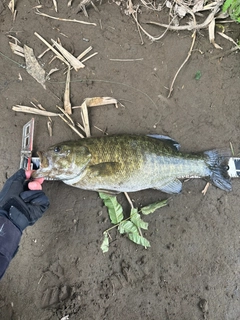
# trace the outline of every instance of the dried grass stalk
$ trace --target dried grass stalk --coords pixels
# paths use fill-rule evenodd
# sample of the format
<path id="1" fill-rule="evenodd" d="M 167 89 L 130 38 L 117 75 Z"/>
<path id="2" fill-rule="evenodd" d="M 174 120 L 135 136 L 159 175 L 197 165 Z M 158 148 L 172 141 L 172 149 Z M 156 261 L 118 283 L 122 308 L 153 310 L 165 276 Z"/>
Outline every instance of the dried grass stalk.
<path id="1" fill-rule="evenodd" d="M 213 46 L 217 49 L 223 49 L 222 47 L 218 45 L 215 41 L 215 19 L 213 19 L 210 23 L 208 27 L 209 35 L 209 40 L 212 45 L 213 43 Z"/>
<path id="2" fill-rule="evenodd" d="M 75 125 L 71 117 L 67 114 L 65 110 L 58 106 L 56 106 L 66 117 L 70 123 L 74 126 L 75 126 Z"/>
<path id="3" fill-rule="evenodd" d="M 22 57 L 25 57 L 24 50 L 23 48 L 15 43 L 13 43 L 9 42 L 10 47 L 13 53 Z"/>
<path id="4" fill-rule="evenodd" d="M 88 53 L 93 49 L 91 46 L 89 47 L 78 56 L 77 59 L 80 60 Z"/>
<path id="5" fill-rule="evenodd" d="M 79 20 L 71 19 L 67 19 L 54 17 L 43 13 L 41 12 L 37 9 L 35 12 L 36 14 L 46 17 L 60 21 L 73 22 L 74 22 L 87 25 L 91 25 L 96 26 L 96 23 L 92 23 Z"/>
<path id="6" fill-rule="evenodd" d="M 86 134 L 86 137 L 90 137 L 91 135 L 90 131 L 90 127 L 88 113 L 86 101 L 85 100 L 81 106 L 81 115 L 84 127 L 84 130 Z"/>
<path id="7" fill-rule="evenodd" d="M 19 105 L 17 105 L 12 107 L 12 110 L 17 112 L 21 112 L 33 114 L 45 116 L 49 117 L 55 116 L 59 116 L 62 114 L 50 112 L 42 110 L 41 110 L 31 107 Z"/>
<path id="8" fill-rule="evenodd" d="M 64 116 L 60 115 L 59 116 L 70 128 L 82 138 L 85 138 L 73 125 L 64 118 Z"/>
<path id="9" fill-rule="evenodd" d="M 100 106 L 104 105 L 113 104 L 117 107 L 118 107 L 118 102 L 115 98 L 109 97 L 94 97 L 92 98 L 86 98 L 85 101 L 87 106 L 90 107 Z"/>
<path id="10" fill-rule="evenodd" d="M 14 0 L 10 0 L 9 5 L 8 3 L 8 7 L 12 14 L 14 14 L 15 10 L 15 1 Z"/>
<path id="11" fill-rule="evenodd" d="M 57 1 L 55 0 L 53 0 L 53 3 L 55 11 L 58 12 L 57 5 Z"/>
<path id="12" fill-rule="evenodd" d="M 55 41 L 56 40 L 51 39 L 52 42 L 56 48 L 60 51 L 63 56 L 77 72 L 80 68 L 84 68 L 85 67 L 83 63 L 82 63 L 75 57 L 70 53 L 61 45 Z"/>
<path id="13" fill-rule="evenodd" d="M 67 114 L 72 114 L 71 104 L 70 99 L 70 68 L 68 68 L 66 80 L 66 83 L 64 95 L 64 109 Z"/>
<path id="14" fill-rule="evenodd" d="M 48 47 L 49 48 L 56 54 L 56 56 L 68 66 L 69 66 L 69 64 L 59 52 L 51 45 L 42 37 L 36 32 L 34 32 L 34 36 L 35 34 L 41 41 L 45 43 Z"/>

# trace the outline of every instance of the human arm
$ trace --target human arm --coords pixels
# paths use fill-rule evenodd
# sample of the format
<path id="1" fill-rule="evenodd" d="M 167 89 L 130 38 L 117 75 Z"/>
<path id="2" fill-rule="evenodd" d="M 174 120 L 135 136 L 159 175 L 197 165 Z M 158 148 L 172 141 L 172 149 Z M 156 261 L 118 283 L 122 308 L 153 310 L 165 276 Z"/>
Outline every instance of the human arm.
<path id="1" fill-rule="evenodd" d="M 20 169 L 11 177 L 7 180 L 0 194 L 0 280 L 3 275 L 11 260 L 17 252 L 18 246 L 21 238 L 22 232 L 27 226 L 32 225 L 42 216 L 49 206 L 49 201 L 43 191 L 39 190 L 29 190 L 28 186 L 26 183 L 26 177 L 24 169 Z"/>

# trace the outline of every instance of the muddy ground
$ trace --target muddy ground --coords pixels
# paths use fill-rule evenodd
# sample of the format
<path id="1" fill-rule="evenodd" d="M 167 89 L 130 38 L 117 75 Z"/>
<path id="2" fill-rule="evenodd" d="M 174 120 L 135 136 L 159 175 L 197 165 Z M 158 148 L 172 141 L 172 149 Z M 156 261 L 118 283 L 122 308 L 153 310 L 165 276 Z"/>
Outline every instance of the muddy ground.
<path id="1" fill-rule="evenodd" d="M 204 197 L 201 192 L 206 183 L 202 179 L 196 179 L 184 183 L 182 194 L 172 196 L 168 206 L 144 218 L 149 224 L 149 230 L 143 233 L 152 245 L 148 250 L 136 245 L 115 231 L 111 231 L 112 239 L 109 252 L 103 254 L 100 248 L 103 231 L 111 226 L 106 209 L 96 192 L 84 191 L 67 186 L 60 182 L 44 182 L 44 190 L 52 202 L 50 208 L 38 222 L 24 232 L 18 252 L 0 283 L 0 319 L 28 320 L 37 319 L 46 320 L 67 319 L 124 320 L 137 319 L 186 320 L 190 319 L 233 320 L 240 319 L 240 265 L 239 180 L 233 180 L 233 191 L 228 193 L 211 186 Z M 96 22 L 97 27 L 53 20 L 36 15 L 33 8 L 39 1 L 17 1 L 17 16 L 14 24 L 6 0 L 0 2 L 0 50 L 2 54 L 0 58 L 1 128 L 0 146 L 1 154 L 1 166 L 0 177 L 1 185 L 18 169 L 21 144 L 22 126 L 31 119 L 31 115 L 12 112 L 12 106 L 17 104 L 30 105 L 31 101 L 42 104 L 47 110 L 55 111 L 55 104 L 61 105 L 65 84 L 64 66 L 57 60 L 48 65 L 53 55 L 49 52 L 39 61 L 47 71 L 58 66 L 60 71 L 52 75 L 44 90 L 20 65 L 25 61 L 10 51 L 8 34 L 17 37 L 21 42 L 33 48 L 37 56 L 47 48 L 33 33 L 37 32 L 48 40 L 60 38 L 64 46 L 77 56 L 90 45 L 99 54 L 85 62 L 86 67 L 78 72 L 72 72 L 71 103 L 79 106 L 86 97 L 101 96 L 113 96 L 126 106 L 116 109 L 113 105 L 90 109 L 92 134 L 98 137 L 102 134 L 95 126 L 112 133 L 167 134 L 179 141 L 183 151 L 198 151 L 214 148 L 228 148 L 231 141 L 237 155 L 239 151 L 239 102 L 240 98 L 239 81 L 239 53 L 234 53 L 221 59 L 213 57 L 221 53 L 209 43 L 207 30 L 199 31 L 192 56 L 177 78 L 172 97 L 166 100 L 168 89 L 175 73 L 185 58 L 191 44 L 191 31 L 169 32 L 159 41 L 153 43 L 144 36 L 142 45 L 135 22 L 116 4 L 104 0 L 97 13 L 92 7 L 88 9 L 89 19 L 85 18 L 82 13 L 76 14 L 77 0 L 70 9 L 64 1 L 59 1 L 59 14 L 54 13 L 52 1 L 43 1 L 42 11 L 53 16 Z M 36 116 L 34 149 L 44 149 L 54 143 L 70 139 L 78 139 L 77 135 L 59 119 L 53 119 L 53 137 L 48 136 L 46 118 Z M 148 190 L 130 194 L 136 205 L 141 206 L 169 197 L 158 191 Z M 144 10 L 139 15 L 141 21 L 151 20 L 168 23 L 168 11 L 156 12 Z M 239 25 L 226 24 L 227 34 L 236 40 L 240 37 Z M 233 46 L 229 41 L 217 36 L 216 42 L 226 50 Z M 160 35 L 164 30 L 154 26 L 144 25 L 151 34 Z M 130 208 L 125 198 L 121 194 L 118 198 L 127 213 Z M 74 120 L 80 121 L 80 111 L 76 109 L 73 115 Z M 143 59 L 134 61 L 113 61 L 109 59 Z M 197 71 L 201 72 L 201 79 L 194 79 Z"/>

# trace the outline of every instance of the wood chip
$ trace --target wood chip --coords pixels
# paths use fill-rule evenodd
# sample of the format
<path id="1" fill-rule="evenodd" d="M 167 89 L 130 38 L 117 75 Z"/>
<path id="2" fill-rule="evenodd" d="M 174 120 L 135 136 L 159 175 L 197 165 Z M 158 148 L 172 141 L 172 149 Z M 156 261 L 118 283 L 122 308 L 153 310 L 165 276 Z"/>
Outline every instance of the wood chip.
<path id="1" fill-rule="evenodd" d="M 41 67 L 36 58 L 33 52 L 33 49 L 25 45 L 24 46 L 24 53 L 26 64 L 26 71 L 38 82 L 42 85 L 44 89 L 46 89 L 45 82 L 46 79 L 45 74 L 45 70 Z"/>

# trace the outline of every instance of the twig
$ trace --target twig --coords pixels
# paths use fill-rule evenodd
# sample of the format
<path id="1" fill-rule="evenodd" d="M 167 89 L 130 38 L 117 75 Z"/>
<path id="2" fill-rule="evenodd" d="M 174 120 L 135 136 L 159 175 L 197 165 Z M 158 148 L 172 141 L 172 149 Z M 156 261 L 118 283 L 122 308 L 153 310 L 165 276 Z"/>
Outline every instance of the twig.
<path id="1" fill-rule="evenodd" d="M 132 209 L 134 209 L 134 207 L 132 202 L 127 192 L 124 192 L 124 194 Z"/>
<path id="2" fill-rule="evenodd" d="M 186 58 L 178 70 L 174 77 L 169 90 L 168 98 L 170 97 L 173 90 L 173 86 L 177 77 L 179 73 L 190 57 L 195 43 L 196 35 L 196 31 L 195 29 L 192 35 L 192 39 L 193 37 L 192 43 L 190 49 Z"/>

